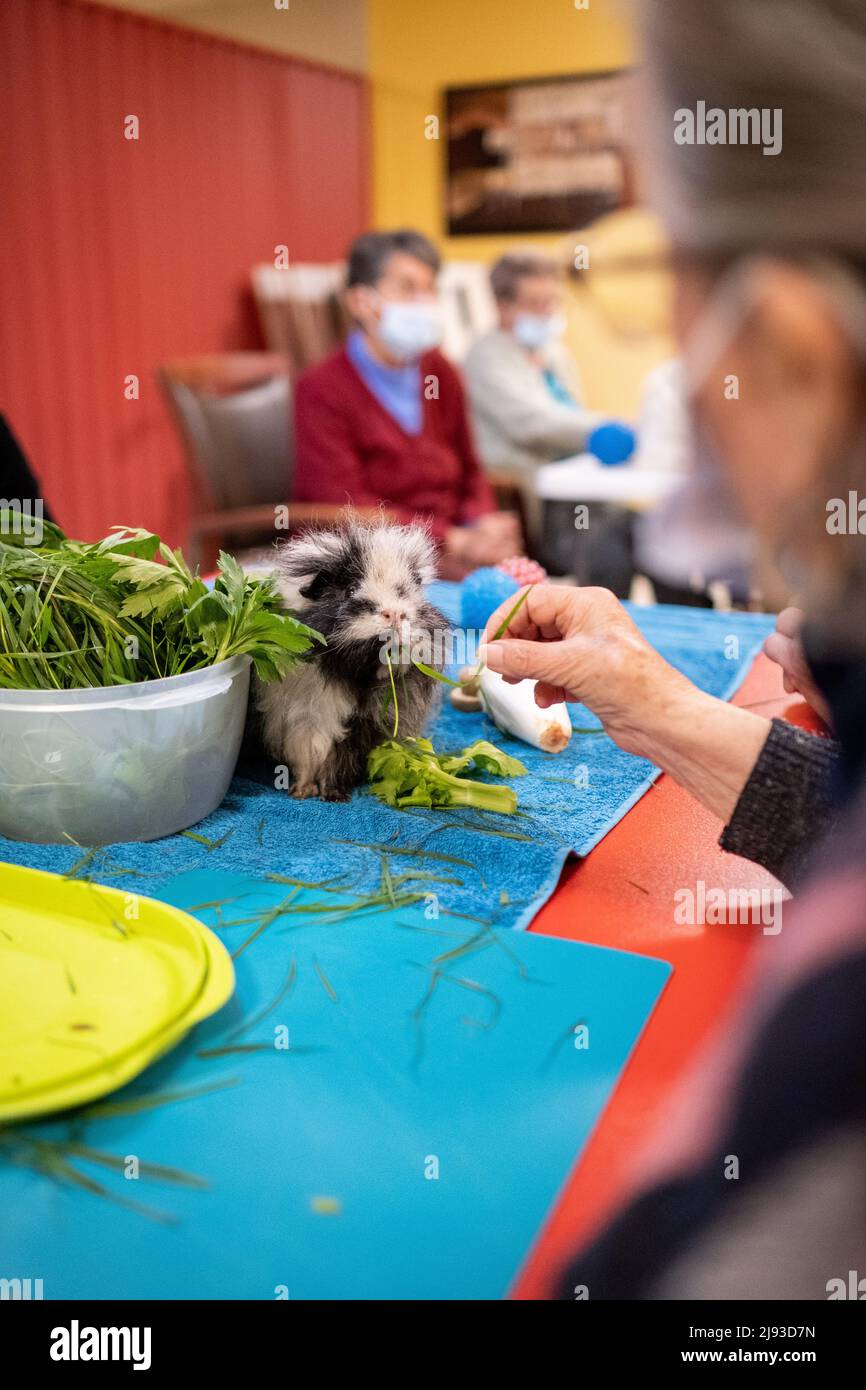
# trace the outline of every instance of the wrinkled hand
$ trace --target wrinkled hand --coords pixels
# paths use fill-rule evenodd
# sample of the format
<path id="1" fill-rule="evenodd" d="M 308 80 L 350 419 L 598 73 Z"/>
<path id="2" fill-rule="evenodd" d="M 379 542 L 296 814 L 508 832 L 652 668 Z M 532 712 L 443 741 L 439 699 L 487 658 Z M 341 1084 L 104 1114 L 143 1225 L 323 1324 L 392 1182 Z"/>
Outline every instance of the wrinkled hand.
<path id="1" fill-rule="evenodd" d="M 476 565 L 494 565 L 516 554 L 522 543 L 519 521 L 514 514 L 506 512 L 496 512 L 483 515 L 467 530 L 469 550 Z"/>
<path id="2" fill-rule="evenodd" d="M 440 578 L 460 579 L 477 567 L 495 565 L 519 552 L 523 543 L 518 518 L 510 513 L 498 512 L 484 515 L 472 524 L 453 527 L 448 532 L 440 565 Z"/>
<path id="3" fill-rule="evenodd" d="M 517 602 L 517 594 L 510 597 L 492 616 L 487 626 L 484 655 L 487 665 L 513 683 L 527 677 L 537 680 L 535 700 L 542 709 L 563 699 L 583 702 L 601 721 L 607 733 L 625 750 L 642 754 L 651 742 L 654 728 L 672 716 L 673 705 L 696 690 L 686 678 L 672 668 L 645 639 L 615 596 L 606 589 L 542 585 L 532 588 L 502 640 L 492 641 L 493 634 Z"/>
<path id="4" fill-rule="evenodd" d="M 800 638 L 800 634 L 805 616 L 802 610 L 795 607 L 789 607 L 778 614 L 775 632 L 765 639 L 763 650 L 767 656 L 782 668 L 784 690 L 790 694 L 800 694 L 827 725 L 831 724 L 831 714 L 828 704 L 817 687 L 806 660 Z"/>
<path id="5" fill-rule="evenodd" d="M 532 677 L 538 682 L 534 696 L 541 708 L 564 698 L 582 701 L 601 721 L 607 733 L 624 750 L 647 758 L 677 781 L 723 822 L 728 822 L 765 742 L 771 724 L 752 711 L 730 705 L 701 691 L 672 667 L 648 644 L 619 602 L 607 589 L 533 586 L 502 640 L 490 641 L 482 651 L 489 667 L 511 681 Z M 487 629 L 488 640 L 512 611 L 518 597 L 513 595 L 490 619 Z"/>

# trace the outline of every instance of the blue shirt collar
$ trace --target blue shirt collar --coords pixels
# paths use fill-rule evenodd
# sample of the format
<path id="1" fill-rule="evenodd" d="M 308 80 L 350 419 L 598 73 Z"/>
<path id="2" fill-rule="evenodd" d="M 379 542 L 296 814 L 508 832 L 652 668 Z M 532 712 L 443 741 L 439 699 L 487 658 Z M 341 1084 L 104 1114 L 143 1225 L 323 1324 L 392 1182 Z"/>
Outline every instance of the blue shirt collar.
<path id="1" fill-rule="evenodd" d="M 347 355 L 364 383 L 379 402 L 407 433 L 416 435 L 421 432 L 423 421 L 423 408 L 420 364 L 416 362 L 400 366 L 393 366 L 380 362 L 372 353 L 361 330 L 353 330 L 348 336 L 346 343 Z"/>

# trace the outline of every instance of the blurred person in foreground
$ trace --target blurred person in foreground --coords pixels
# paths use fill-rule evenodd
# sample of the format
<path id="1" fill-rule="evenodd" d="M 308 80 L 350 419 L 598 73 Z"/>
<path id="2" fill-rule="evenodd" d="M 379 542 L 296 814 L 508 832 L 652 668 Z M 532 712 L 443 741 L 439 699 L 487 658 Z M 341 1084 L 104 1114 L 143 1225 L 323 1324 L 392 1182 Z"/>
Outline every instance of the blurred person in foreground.
<path id="1" fill-rule="evenodd" d="M 497 511 L 493 495 L 476 456 L 458 372 L 436 348 L 442 336 L 435 282 L 441 261 L 434 246 L 418 232 L 366 232 L 349 249 L 345 302 L 355 325 L 342 349 L 303 373 L 296 388 L 295 417 L 296 456 L 295 495 L 298 501 L 374 506 L 381 503 L 400 521 L 428 523 L 439 546 L 439 571 L 444 578 L 458 579 L 479 565 L 494 565 L 521 549 L 520 527 L 513 515 Z"/>
<path id="2" fill-rule="evenodd" d="M 641 0 L 644 43 L 642 131 L 648 136 L 648 176 L 673 239 L 678 331 L 695 422 L 711 436 L 738 504 L 784 589 L 798 592 L 802 616 L 783 614 L 767 649 L 782 662 L 789 687 L 818 689 L 834 731 L 832 740 L 721 702 L 695 688 L 650 647 L 613 596 L 602 590 L 532 589 L 506 639 L 487 646 L 487 663 L 510 678 L 535 677 L 540 705 L 568 696 L 587 703 L 619 746 L 659 765 L 724 823 L 721 846 L 767 867 L 797 893 L 776 934 L 759 936 L 748 980 L 726 1020 L 662 1119 L 654 1144 L 637 1161 L 631 1202 L 573 1262 L 561 1282 L 560 1297 L 671 1299 L 823 1299 L 847 1296 L 848 1271 L 862 1269 L 866 1232 L 863 1174 L 866 1169 L 866 535 L 828 522 L 838 500 L 866 494 L 866 82 L 866 12 L 860 0 Z M 675 114 L 700 102 L 722 110 L 780 108 L 784 114 L 783 151 L 767 158 L 758 143 L 676 144 Z M 743 384 L 738 401 L 725 396 L 731 374 Z M 730 1155 L 738 1157 L 738 1180 L 730 1178 Z"/>

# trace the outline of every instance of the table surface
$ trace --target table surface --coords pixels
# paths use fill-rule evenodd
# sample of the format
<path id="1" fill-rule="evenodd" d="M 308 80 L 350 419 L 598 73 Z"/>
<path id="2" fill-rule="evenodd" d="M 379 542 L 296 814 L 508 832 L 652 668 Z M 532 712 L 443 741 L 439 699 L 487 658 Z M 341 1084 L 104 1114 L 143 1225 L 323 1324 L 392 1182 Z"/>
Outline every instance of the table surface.
<path id="1" fill-rule="evenodd" d="M 532 923 L 531 931 L 657 956 L 674 964 L 673 974 L 601 1120 L 549 1216 L 512 1289 L 513 1297 L 532 1299 L 549 1297 L 564 1263 L 633 1191 L 634 1157 L 657 1125 L 672 1092 L 699 1046 L 734 1001 L 757 933 L 750 925 L 680 926 L 673 922 L 674 891 L 700 878 L 726 888 L 773 886 L 775 879 L 741 858 L 724 853 L 717 844 L 722 824 L 665 775 L 661 777 L 587 858 L 567 864 L 560 886 Z M 782 715 L 808 728 L 818 727 L 803 701 L 784 694 L 780 669 L 760 655 L 733 701 L 769 717 Z"/>
<path id="2" fill-rule="evenodd" d="M 683 483 L 683 475 L 675 471 L 663 471 L 638 464 L 605 465 L 592 455 L 585 453 L 543 465 L 534 473 L 534 489 L 539 498 L 546 501 L 591 501 L 617 503 L 638 509 L 654 505 Z"/>

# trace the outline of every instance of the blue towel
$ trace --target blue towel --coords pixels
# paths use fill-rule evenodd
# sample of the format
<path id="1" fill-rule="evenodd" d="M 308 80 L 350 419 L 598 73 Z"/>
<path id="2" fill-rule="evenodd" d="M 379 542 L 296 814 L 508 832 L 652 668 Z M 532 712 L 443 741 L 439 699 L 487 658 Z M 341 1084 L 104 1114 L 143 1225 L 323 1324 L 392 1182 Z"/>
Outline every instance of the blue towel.
<path id="1" fill-rule="evenodd" d="M 422 906 L 333 923 L 305 911 L 277 919 L 237 957 L 237 994 L 218 1014 L 109 1102 L 123 1106 L 138 1097 L 186 1096 L 126 1115 L 88 1119 L 86 1112 L 24 1128 L 25 1133 L 141 1160 L 138 1182 L 81 1158 L 75 1166 L 111 1194 L 101 1197 L 9 1163 L 0 1164 L 2 1274 L 42 1278 L 45 1299 L 500 1298 L 506 1291 L 576 1157 L 599 1117 L 670 972 L 669 964 L 639 955 L 533 935 L 515 941 L 489 934 L 484 949 L 433 964 L 472 933 L 471 924 L 428 920 Z M 184 908 L 227 898 L 219 933 L 234 952 L 256 928 L 246 918 L 279 905 L 286 888 L 206 872 L 179 877 L 165 897 Z M 148 1179 L 147 1163 L 172 1166 L 206 1180 L 206 1191 Z M 201 1051 L 258 1044 L 259 1052 L 201 1056 Z M 170 1224 L 121 1205 L 132 1201 L 158 1210 Z M 197 915 L 215 926 L 215 910 L 199 908 Z M 325 896 L 303 892 L 292 908 Z M 444 971 L 429 998 L 434 967 Z"/>
<path id="2" fill-rule="evenodd" d="M 374 850 L 344 843 L 383 844 L 388 841 L 410 850 L 424 842 L 427 850 L 470 862 L 474 869 L 438 861 L 435 873 L 458 882 L 419 881 L 419 890 L 429 891 L 442 911 L 480 918 L 498 928 L 525 928 L 554 890 L 568 852 L 586 855 L 646 790 L 658 773 L 648 762 L 621 751 L 602 733 L 576 734 L 563 754 L 548 755 L 502 735 L 483 714 L 458 713 L 446 698 L 431 734 L 437 750 L 458 750 L 479 738 L 491 739 L 524 762 L 530 774 L 515 781 L 519 816 L 390 809 L 361 788 L 348 804 L 295 800 L 266 782 L 236 777 L 223 804 L 194 831 L 220 844 L 211 849 L 183 833 L 157 842 L 120 844 L 96 855 L 86 872 L 97 881 L 159 895 L 174 876 L 190 869 L 218 869 L 255 877 L 276 872 L 315 882 L 328 879 L 356 892 L 372 892 L 381 881 L 382 856 Z M 661 606 L 630 610 L 642 631 L 669 661 L 704 690 L 727 699 L 739 685 L 773 620 L 770 616 Z M 70 871 L 81 852 L 67 846 L 25 844 L 0 838 L 0 857 L 12 862 L 61 873 Z M 431 598 L 453 622 L 459 621 L 460 586 L 440 583 L 431 586 Z M 582 706 L 570 707 L 574 727 L 597 729 L 597 720 Z M 412 861 L 395 855 L 390 863 L 405 872 Z M 429 860 L 424 873 L 435 872 Z"/>

